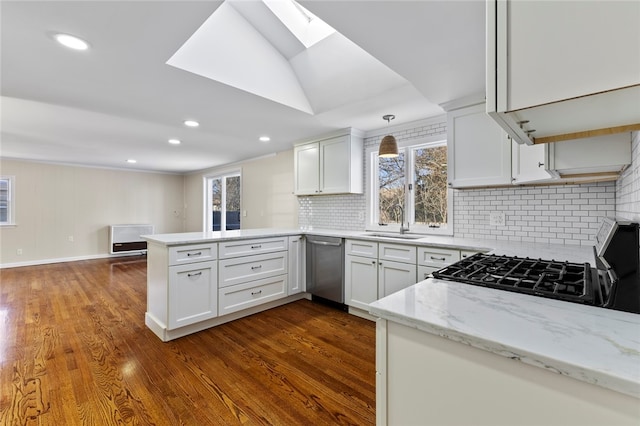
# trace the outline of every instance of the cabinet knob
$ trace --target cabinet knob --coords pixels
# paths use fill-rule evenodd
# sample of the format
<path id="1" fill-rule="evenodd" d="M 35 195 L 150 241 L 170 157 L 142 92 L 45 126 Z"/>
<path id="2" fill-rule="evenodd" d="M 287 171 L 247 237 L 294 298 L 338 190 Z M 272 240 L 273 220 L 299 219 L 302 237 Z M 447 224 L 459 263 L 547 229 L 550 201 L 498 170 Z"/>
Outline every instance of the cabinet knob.
<path id="1" fill-rule="evenodd" d="M 189 277 L 193 277 L 202 275 L 202 274 L 201 270 L 200 272 L 194 273 L 188 273 L 187 276 Z"/>
<path id="2" fill-rule="evenodd" d="M 259 291 L 253 292 L 251 292 L 251 295 L 257 295 L 261 294 L 262 291 L 260 289 Z"/>
<path id="3" fill-rule="evenodd" d="M 251 270 L 256 270 L 262 268 L 262 265 L 258 265 L 257 266 L 253 266 L 252 265 Z"/>
<path id="4" fill-rule="evenodd" d="M 202 254 L 202 252 L 198 252 L 194 253 L 187 253 L 188 258 L 189 257 L 194 256 L 201 256 Z"/>
<path id="5" fill-rule="evenodd" d="M 540 167 L 544 166 L 544 163 L 540 162 L 538 163 L 538 167 Z"/>

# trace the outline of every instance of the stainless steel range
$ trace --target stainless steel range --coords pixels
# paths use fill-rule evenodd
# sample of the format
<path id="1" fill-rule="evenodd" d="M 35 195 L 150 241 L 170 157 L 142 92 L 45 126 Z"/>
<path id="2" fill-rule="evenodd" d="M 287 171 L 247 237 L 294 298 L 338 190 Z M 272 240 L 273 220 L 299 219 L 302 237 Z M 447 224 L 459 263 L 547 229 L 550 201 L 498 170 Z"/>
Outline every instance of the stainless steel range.
<path id="1" fill-rule="evenodd" d="M 597 235 L 594 251 L 597 266 L 593 269 L 589 263 L 573 263 L 560 261 L 524 258 L 479 253 L 432 273 L 435 278 L 455 281 L 533 295 L 636 313 L 640 313 L 640 258 L 639 227 L 638 223 L 623 222 L 605 218 Z"/>

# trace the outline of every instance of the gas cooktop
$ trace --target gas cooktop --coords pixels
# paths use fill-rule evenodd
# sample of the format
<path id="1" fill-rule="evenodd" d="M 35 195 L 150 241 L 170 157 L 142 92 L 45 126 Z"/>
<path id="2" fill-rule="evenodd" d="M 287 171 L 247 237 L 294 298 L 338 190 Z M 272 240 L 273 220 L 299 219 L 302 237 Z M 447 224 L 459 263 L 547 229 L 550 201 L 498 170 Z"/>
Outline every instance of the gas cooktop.
<path id="1" fill-rule="evenodd" d="M 592 282 L 592 271 L 589 263 L 582 264 L 547 260 L 478 253 L 432 273 L 435 278 L 451 280 L 488 287 L 580 303 L 589 304 L 594 304 L 594 294 Z"/>

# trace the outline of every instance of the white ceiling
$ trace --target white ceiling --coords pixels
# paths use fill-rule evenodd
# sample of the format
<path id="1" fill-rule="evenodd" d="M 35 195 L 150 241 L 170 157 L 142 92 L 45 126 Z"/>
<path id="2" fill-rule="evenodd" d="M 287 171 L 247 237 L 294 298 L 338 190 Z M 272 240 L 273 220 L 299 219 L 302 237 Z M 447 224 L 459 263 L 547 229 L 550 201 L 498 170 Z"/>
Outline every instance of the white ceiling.
<path id="1" fill-rule="evenodd" d="M 1 1 L 1 128 L 0 153 L 2 157 L 98 166 L 174 172 L 189 172 L 290 149 L 293 143 L 342 128 L 353 127 L 366 131 L 387 127 L 381 115 L 395 113 L 397 125 L 444 113 L 438 104 L 484 93 L 484 1 L 300 1 L 301 4 L 405 80 L 402 84 L 391 86 L 387 91 L 374 90 L 368 99 L 345 90 L 344 77 L 326 78 L 324 89 L 308 77 L 311 72 L 327 71 L 299 59 L 296 67 L 306 73 L 299 79 L 306 90 L 319 96 L 312 114 L 166 64 L 173 55 L 222 3 L 218 1 L 67 1 Z M 85 53 L 62 48 L 50 38 L 51 32 L 66 32 L 86 38 L 93 47 Z M 381 86 L 361 74 L 352 80 L 355 87 Z M 200 127 L 192 130 L 181 125 L 186 118 L 200 121 Z M 176 147 L 166 143 L 169 138 L 179 138 L 184 142 Z M 270 135 L 271 143 L 258 142 L 260 135 Z M 239 41 L 229 36 L 226 43 L 233 48 Z M 125 160 L 132 157 L 139 161 L 131 166 Z M 251 68 L 260 73 L 260 63 Z"/>

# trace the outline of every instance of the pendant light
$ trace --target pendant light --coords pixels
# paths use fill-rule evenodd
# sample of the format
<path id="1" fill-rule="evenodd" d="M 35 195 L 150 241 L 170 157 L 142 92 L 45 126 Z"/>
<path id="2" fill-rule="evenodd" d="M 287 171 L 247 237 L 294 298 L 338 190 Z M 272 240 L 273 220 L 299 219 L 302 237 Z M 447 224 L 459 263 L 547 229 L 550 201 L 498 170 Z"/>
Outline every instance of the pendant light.
<path id="1" fill-rule="evenodd" d="M 379 157 L 389 158 L 398 157 L 398 146 L 395 137 L 391 135 L 388 135 L 383 137 L 379 147 Z M 394 115 L 389 114 L 381 117 L 389 123 L 391 120 L 396 119 Z"/>

